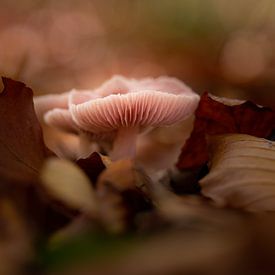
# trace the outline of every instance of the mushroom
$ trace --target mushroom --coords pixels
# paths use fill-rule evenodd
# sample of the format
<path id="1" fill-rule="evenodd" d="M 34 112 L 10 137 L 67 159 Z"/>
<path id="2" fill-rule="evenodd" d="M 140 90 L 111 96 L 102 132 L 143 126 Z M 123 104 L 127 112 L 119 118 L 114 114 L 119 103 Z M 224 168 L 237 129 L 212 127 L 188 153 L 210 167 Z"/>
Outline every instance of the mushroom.
<path id="1" fill-rule="evenodd" d="M 71 91 L 60 94 L 50 94 L 34 97 L 34 103 L 36 114 L 43 128 L 43 133 L 45 141 L 48 147 L 60 157 L 63 158 L 76 159 L 84 157 L 94 150 L 95 146 L 90 143 L 87 146 L 87 139 L 74 122 L 68 110 L 68 106 L 69 94 L 73 91 Z M 82 90 L 77 92 L 82 96 L 79 96 L 78 103 L 90 96 L 90 91 Z"/>
<path id="2" fill-rule="evenodd" d="M 64 132 L 78 136 L 78 148 L 75 159 L 84 158 L 90 155 L 94 151 L 98 149 L 94 141 L 101 141 L 101 145 L 107 138 L 108 142 L 111 138 L 111 135 L 98 135 L 89 131 L 84 131 L 86 130 L 80 128 L 77 123 L 73 119 L 70 110 L 69 106 L 72 104 L 80 104 L 91 100 L 99 97 L 98 93 L 85 90 L 79 91 L 74 89 L 67 93 L 67 104 L 66 109 L 60 108 L 55 108 L 49 111 L 44 114 L 44 119 L 45 123 L 63 131 Z"/>
<path id="3" fill-rule="evenodd" d="M 43 122 L 43 117 L 46 112 L 54 108 L 66 109 L 68 106 L 68 98 L 69 94 L 70 93 L 67 92 L 60 94 L 50 94 L 39 96 L 34 97 L 34 105 L 37 117 L 38 117 L 39 121 Z"/>
<path id="4" fill-rule="evenodd" d="M 115 76 L 96 90 L 83 92 L 71 91 L 68 96 L 68 109 L 54 109 L 45 114 L 44 118 L 47 123 L 60 129 L 73 132 L 79 131 L 91 137 L 91 140 L 113 140 L 113 147 L 110 155 L 113 160 L 125 158 L 134 158 L 136 151 L 136 140 L 138 133 L 150 127 L 168 126 L 183 120 L 190 116 L 195 110 L 199 101 L 199 96 L 182 82 L 174 78 L 169 77 L 147 78 L 140 80 L 130 79 L 120 76 Z"/>
<path id="5" fill-rule="evenodd" d="M 151 79 L 147 79 L 139 81 L 135 80 L 128 80 L 122 77 L 116 77 L 102 87 L 101 91 L 97 89 L 97 93 L 106 95 L 80 104 L 75 104 L 74 94 L 70 95 L 69 106 L 70 112 L 75 123 L 82 129 L 99 135 L 116 132 L 116 136 L 113 143 L 113 148 L 110 155 L 113 160 L 124 158 L 133 158 L 135 155 L 137 134 L 141 131 L 149 127 L 155 127 L 171 125 L 187 118 L 193 113 L 197 106 L 200 97 L 184 84 L 177 79 L 165 77 L 161 77 L 155 80 Z M 106 86 L 110 87 L 113 82 L 118 82 L 122 89 L 117 89 L 119 93 L 113 94 L 111 89 L 106 91 Z"/>

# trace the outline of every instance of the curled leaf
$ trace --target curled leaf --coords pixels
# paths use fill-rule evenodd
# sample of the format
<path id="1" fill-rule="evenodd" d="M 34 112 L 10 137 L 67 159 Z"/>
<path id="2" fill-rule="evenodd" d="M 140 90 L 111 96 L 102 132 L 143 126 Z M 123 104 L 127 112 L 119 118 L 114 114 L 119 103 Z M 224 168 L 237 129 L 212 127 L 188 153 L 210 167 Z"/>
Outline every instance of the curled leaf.
<path id="1" fill-rule="evenodd" d="M 44 187 L 49 194 L 54 198 L 62 202 L 66 205 L 73 208 L 86 212 L 90 214 L 94 214 L 96 210 L 96 200 L 93 188 L 91 183 L 89 179 L 82 170 L 73 163 L 69 161 L 55 158 L 49 158 L 45 163 L 41 172 L 41 181 Z"/>
<path id="2" fill-rule="evenodd" d="M 25 84 L 6 78 L 2 78 L 4 86 L 4 90 L 0 94 L 0 156 L 0 180 L 8 182 L 12 181 L 29 183 L 37 180 L 38 172 L 42 165 L 45 158 L 49 153 L 48 149 L 45 146 L 40 125 L 35 114 L 33 103 L 33 93 L 31 89 L 25 86 Z"/>
<path id="3" fill-rule="evenodd" d="M 205 93 L 201 98 L 199 105 L 196 111 L 196 117 L 192 133 L 182 149 L 177 165 L 178 169 L 186 169 L 200 167 L 208 161 L 208 157 L 206 135 L 218 135 L 232 133 L 236 133 L 252 135 L 257 137 L 268 138 L 271 134 L 273 129 L 275 129 L 275 113 L 272 109 L 258 106 L 250 101 L 243 102 L 234 100 L 234 101 L 222 98 L 220 99 Z"/>
<path id="4" fill-rule="evenodd" d="M 247 135 L 232 134 L 213 137 L 209 139 L 211 156 L 210 163 L 210 173 L 199 182 L 202 188 L 202 194 L 210 198 L 220 206 L 230 206 L 236 208 L 243 208 L 250 211 L 275 211 L 275 142 Z"/>

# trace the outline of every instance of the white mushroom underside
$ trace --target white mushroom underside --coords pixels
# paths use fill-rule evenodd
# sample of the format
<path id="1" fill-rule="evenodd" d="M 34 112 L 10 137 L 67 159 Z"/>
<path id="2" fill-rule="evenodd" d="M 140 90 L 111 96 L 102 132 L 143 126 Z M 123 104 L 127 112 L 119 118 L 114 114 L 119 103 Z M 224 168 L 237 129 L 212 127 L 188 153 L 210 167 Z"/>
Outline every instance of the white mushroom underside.
<path id="1" fill-rule="evenodd" d="M 198 97 L 196 94 L 192 95 L 178 95 L 155 91 L 142 91 L 140 92 L 118 95 L 111 95 L 103 98 L 99 98 L 77 105 L 71 103 L 69 107 L 74 121 L 79 127 L 87 131 L 97 133 L 106 132 L 123 127 L 131 127 L 138 126 L 142 127 L 153 126 L 170 125 L 184 119 L 195 111 L 198 101 Z"/>

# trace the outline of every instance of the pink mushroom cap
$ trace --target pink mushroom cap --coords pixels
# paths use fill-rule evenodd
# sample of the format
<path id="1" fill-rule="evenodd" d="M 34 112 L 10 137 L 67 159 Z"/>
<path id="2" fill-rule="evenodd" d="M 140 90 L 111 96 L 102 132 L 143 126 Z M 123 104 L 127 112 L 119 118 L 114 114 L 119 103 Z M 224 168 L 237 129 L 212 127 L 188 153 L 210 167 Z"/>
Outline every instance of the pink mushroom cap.
<path id="1" fill-rule="evenodd" d="M 105 97 L 79 104 L 71 104 L 69 108 L 73 119 L 80 128 L 93 133 L 99 133 L 117 130 L 122 127 L 138 127 L 143 128 L 151 126 L 155 127 L 160 126 L 165 126 L 173 124 L 184 119 L 193 113 L 198 101 L 196 96 L 188 94 L 179 95 L 152 90 L 142 90 L 142 91 L 123 94 L 113 94 Z"/>
<path id="2" fill-rule="evenodd" d="M 115 76 L 93 91 L 78 92 L 74 90 L 68 93 L 67 102 L 67 108 L 55 108 L 47 112 L 44 117 L 48 124 L 64 130 L 72 132 L 83 131 L 99 136 L 105 134 L 117 132 L 117 136 L 114 141 L 113 158 L 116 159 L 127 156 L 133 156 L 135 140 L 137 133 L 142 129 L 149 127 L 168 126 L 183 120 L 193 114 L 199 102 L 199 96 L 181 81 L 171 77 L 147 78 L 140 80 L 130 79 L 120 76 Z"/>
<path id="3" fill-rule="evenodd" d="M 37 116 L 39 120 L 43 120 L 45 113 L 54 108 L 68 109 L 68 102 L 69 92 L 65 92 L 67 93 L 57 94 L 50 94 L 39 96 L 34 97 L 34 105 Z"/>

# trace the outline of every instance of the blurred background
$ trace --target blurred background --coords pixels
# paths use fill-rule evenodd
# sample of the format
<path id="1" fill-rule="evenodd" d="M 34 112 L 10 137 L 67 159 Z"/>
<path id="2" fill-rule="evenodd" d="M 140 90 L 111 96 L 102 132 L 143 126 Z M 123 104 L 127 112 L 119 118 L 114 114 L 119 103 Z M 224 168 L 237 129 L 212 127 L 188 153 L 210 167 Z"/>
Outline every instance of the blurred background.
<path id="1" fill-rule="evenodd" d="M 237 98 L 247 98 L 275 108 L 275 0 L 269 0 L 231 0 L 107 0 L 83 0 L 79 1 L 67 0 L 52 1 L 48 0 L 1 0 L 0 13 L 0 74 L 23 81 L 38 94 L 63 92 L 72 88 L 93 88 L 115 73 L 133 77 L 168 75 L 180 78 L 200 93 L 208 91 L 214 94 Z"/>

